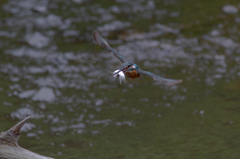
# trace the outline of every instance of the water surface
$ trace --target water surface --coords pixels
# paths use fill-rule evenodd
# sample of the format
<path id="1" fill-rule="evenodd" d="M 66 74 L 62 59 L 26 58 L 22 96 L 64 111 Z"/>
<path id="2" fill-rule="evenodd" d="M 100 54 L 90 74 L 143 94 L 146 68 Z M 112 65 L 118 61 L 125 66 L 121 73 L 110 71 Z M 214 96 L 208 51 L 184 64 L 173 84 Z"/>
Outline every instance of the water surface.
<path id="1" fill-rule="evenodd" d="M 213 1 L 145 0 L 125 1 L 126 0 L 104 1 L 76 0 L 69 1 L 50 0 L 5 0 L 1 3 L 0 36 L 0 97 L 1 101 L 0 114 L 0 131 L 5 131 L 17 122 L 30 115 L 34 118 L 23 127 L 23 132 L 18 145 L 46 156 L 71 159 L 80 158 L 108 159 L 157 158 L 171 159 L 176 158 L 192 159 L 221 158 L 236 159 L 240 157 L 240 140 L 238 140 L 240 129 L 239 107 L 240 95 L 240 44 L 239 34 L 240 17 L 239 13 L 240 3 L 236 0 L 232 0 L 227 3 L 223 0 Z M 126 59 L 134 61 L 140 68 L 153 72 L 167 78 L 178 79 L 183 79 L 182 83 L 172 87 L 165 87 L 147 76 L 142 79 L 127 79 L 125 83 L 120 85 L 118 81 L 114 81 L 110 71 L 121 68 L 121 63 L 112 55 L 93 43 L 92 32 L 95 28 L 108 40 L 109 44 L 120 52 Z"/>

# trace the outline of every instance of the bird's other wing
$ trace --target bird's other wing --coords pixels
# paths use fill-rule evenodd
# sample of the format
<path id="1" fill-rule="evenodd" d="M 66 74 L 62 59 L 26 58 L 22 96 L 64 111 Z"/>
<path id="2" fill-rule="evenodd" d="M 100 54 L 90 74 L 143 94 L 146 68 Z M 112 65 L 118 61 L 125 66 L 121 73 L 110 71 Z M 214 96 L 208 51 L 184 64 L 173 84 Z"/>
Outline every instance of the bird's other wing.
<path id="1" fill-rule="evenodd" d="M 180 83 L 182 82 L 181 78 L 180 80 L 170 79 L 164 78 L 154 74 L 150 72 L 139 69 L 138 68 L 138 72 L 141 74 L 146 75 L 153 78 L 153 79 L 158 81 L 162 84 L 166 85 L 167 86 L 172 86 L 176 84 Z"/>
<path id="2" fill-rule="evenodd" d="M 93 31 L 94 42 L 99 45 L 106 49 L 107 51 L 113 53 L 115 57 L 117 57 L 122 63 L 126 62 L 124 60 L 124 57 L 114 49 L 110 47 L 110 46 L 105 39 L 101 37 L 101 36 L 96 29 L 95 31 Z"/>

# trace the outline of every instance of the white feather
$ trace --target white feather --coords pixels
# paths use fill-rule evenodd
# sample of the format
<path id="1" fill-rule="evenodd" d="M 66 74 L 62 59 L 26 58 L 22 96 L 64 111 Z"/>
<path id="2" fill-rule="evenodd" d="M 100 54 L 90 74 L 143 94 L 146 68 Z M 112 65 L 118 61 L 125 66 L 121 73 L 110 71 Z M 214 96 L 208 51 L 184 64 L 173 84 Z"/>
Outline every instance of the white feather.
<path id="1" fill-rule="evenodd" d="M 118 72 L 119 70 L 116 70 L 113 72 L 114 78 L 119 78 L 120 84 L 122 83 L 122 81 L 125 82 L 125 74 L 122 71 Z M 118 73 L 117 72 L 118 72 Z M 117 74 L 116 74 L 117 73 Z"/>

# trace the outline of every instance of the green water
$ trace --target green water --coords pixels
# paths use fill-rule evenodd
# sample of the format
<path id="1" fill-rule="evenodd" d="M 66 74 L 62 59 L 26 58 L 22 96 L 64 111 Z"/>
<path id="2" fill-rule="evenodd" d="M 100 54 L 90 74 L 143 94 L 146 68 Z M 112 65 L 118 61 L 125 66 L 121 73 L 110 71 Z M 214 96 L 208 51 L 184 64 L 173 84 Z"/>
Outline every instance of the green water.
<path id="1" fill-rule="evenodd" d="M 223 6 L 230 4 L 240 9 L 238 0 L 189 1 L 185 0 L 157 1 L 138 0 L 134 1 L 82 1 L 78 0 L 70 1 L 53 0 L 53 1 L 7 0 L 1 2 L 0 23 L 0 99 L 1 103 L 0 112 L 0 131 L 5 131 L 20 120 L 29 115 L 33 117 L 23 130 L 18 145 L 40 154 L 57 158 L 75 159 L 79 158 L 96 159 L 130 159 L 134 158 L 145 159 L 182 159 L 238 159 L 240 155 L 240 142 L 239 138 L 240 128 L 240 81 L 240 38 L 240 13 L 228 14 L 222 11 Z M 167 78 L 178 79 L 183 79 L 182 83 L 172 87 L 165 87 L 147 76 L 142 79 L 126 79 L 126 83 L 120 85 L 118 80 L 114 80 L 110 72 L 121 68 L 121 63 L 112 55 L 93 43 L 91 32 L 96 29 L 109 41 L 111 46 L 117 49 L 126 59 L 134 61 L 140 68 L 153 72 Z M 47 92 L 37 95 L 42 88 L 47 88 Z"/>

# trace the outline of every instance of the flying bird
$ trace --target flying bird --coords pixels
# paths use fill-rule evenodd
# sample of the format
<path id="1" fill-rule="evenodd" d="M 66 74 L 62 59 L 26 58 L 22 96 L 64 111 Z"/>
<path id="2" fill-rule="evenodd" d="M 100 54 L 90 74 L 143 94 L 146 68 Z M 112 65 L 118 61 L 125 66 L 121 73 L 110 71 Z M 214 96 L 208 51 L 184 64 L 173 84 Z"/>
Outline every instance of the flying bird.
<path id="1" fill-rule="evenodd" d="M 125 80 L 125 75 L 128 77 L 133 79 L 136 78 L 140 77 L 141 79 L 141 75 L 145 75 L 150 77 L 157 81 L 158 81 L 162 84 L 166 85 L 167 86 L 172 86 L 174 85 L 182 82 L 182 79 L 174 80 L 176 79 L 170 79 L 164 78 L 158 75 L 155 75 L 155 74 L 148 71 L 145 71 L 141 69 L 135 64 L 131 61 L 126 61 L 123 56 L 114 49 L 110 47 L 110 46 L 105 39 L 101 37 L 101 36 L 96 29 L 95 31 L 93 31 L 94 42 L 104 48 L 109 52 L 113 53 L 113 55 L 119 59 L 122 63 L 122 69 L 114 71 L 113 74 L 115 78 L 119 77 L 120 81 L 120 83 Z"/>

